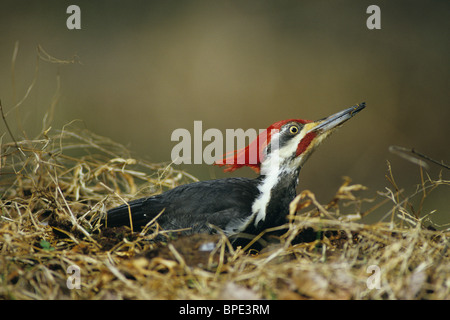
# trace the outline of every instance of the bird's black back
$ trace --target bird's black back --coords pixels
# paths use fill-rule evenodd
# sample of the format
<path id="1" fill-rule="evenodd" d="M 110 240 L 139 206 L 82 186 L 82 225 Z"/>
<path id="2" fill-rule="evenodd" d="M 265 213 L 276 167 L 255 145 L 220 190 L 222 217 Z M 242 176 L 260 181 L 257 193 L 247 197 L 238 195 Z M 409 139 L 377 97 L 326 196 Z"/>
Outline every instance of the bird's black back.
<path id="1" fill-rule="evenodd" d="M 225 230 L 233 231 L 233 226 L 239 224 L 251 215 L 253 202 L 259 194 L 258 186 L 259 178 L 254 179 L 242 178 L 227 178 L 215 180 L 203 181 L 179 186 L 161 194 L 146 198 L 142 198 L 129 202 L 129 205 L 123 205 L 109 210 L 107 216 L 107 227 L 130 225 L 129 212 L 130 208 L 134 229 L 144 226 L 162 211 L 165 210 L 158 219 L 159 225 L 166 230 L 172 230 L 190 228 L 190 231 L 185 233 L 211 232 L 210 224 Z"/>

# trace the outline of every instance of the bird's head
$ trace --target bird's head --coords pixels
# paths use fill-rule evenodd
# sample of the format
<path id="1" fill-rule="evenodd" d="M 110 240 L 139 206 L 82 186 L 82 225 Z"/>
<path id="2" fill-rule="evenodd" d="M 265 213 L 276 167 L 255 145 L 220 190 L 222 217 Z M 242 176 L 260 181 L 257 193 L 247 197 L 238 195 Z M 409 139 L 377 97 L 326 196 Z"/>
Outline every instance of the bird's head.
<path id="1" fill-rule="evenodd" d="M 263 131 L 257 138 L 244 148 L 224 155 L 223 159 L 216 161 L 215 165 L 225 166 L 224 171 L 233 171 L 244 166 L 250 167 L 258 173 L 265 174 L 264 170 L 269 170 L 275 165 L 283 165 L 284 168 L 294 170 L 302 166 L 318 145 L 323 141 L 337 128 L 360 111 L 366 107 L 364 102 L 341 111 L 330 116 L 317 121 L 304 120 L 300 119 L 290 119 L 276 122 Z"/>

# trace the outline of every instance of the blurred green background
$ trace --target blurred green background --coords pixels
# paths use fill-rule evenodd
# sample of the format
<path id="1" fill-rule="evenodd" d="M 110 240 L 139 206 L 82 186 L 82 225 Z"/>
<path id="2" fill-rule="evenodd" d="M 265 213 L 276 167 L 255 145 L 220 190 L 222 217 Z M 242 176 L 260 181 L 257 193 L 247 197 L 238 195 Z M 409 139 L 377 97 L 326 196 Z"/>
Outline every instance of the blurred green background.
<path id="1" fill-rule="evenodd" d="M 387 160 L 391 162 L 398 186 L 411 191 L 419 181 L 419 167 L 388 152 L 389 145 L 412 147 L 435 159 L 450 163 L 449 53 L 450 1 L 222 1 L 119 1 L 115 0 L 75 1 L 50 0 L 2 1 L 0 15 L 0 98 L 16 137 L 37 135 L 42 129 L 42 121 L 57 91 L 58 97 L 52 128 L 58 128 L 75 119 L 81 119 L 80 125 L 128 146 L 135 156 L 155 162 L 169 162 L 171 150 L 176 143 L 170 140 L 172 130 L 185 128 L 193 132 L 193 120 L 203 120 L 203 130 L 210 128 L 265 128 L 273 122 L 287 118 L 319 119 L 364 100 L 368 107 L 319 148 L 301 172 L 301 189 L 311 189 L 322 203 L 331 200 L 345 175 L 370 188 L 363 194 L 372 197 L 386 186 Z M 428 197 L 426 211 L 437 209 L 442 223 L 448 222 L 450 214 L 449 186 L 443 186 Z M 202 179 L 228 176 L 220 168 L 204 165 L 184 165 L 180 167 Z M 73 3 L 81 8 L 81 30 L 68 30 L 66 8 Z M 368 30 L 366 8 L 375 3 L 381 8 L 381 30 Z M 62 65 L 39 60 L 36 49 L 38 45 L 55 58 L 68 60 L 75 56 L 80 63 Z M 36 73 L 36 81 L 26 100 L 15 110 L 10 109 L 23 98 Z M 255 176 L 249 168 L 231 174 L 235 176 Z M 428 172 L 435 179 L 442 169 L 432 165 Z M 18 50 L 13 73 L 12 56 L 17 42 Z M 6 131 L 1 121 L 0 135 Z M 449 178 L 448 169 L 443 176 Z"/>

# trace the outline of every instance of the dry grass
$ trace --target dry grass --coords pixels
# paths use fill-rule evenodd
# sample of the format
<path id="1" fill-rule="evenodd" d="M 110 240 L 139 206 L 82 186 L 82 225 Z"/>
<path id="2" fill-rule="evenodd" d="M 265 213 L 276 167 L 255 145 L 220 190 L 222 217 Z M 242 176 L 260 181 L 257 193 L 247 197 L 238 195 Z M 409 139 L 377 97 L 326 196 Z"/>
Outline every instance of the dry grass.
<path id="1" fill-rule="evenodd" d="M 167 242 L 159 243 L 154 241 L 155 236 L 163 233 L 155 224 L 143 232 L 132 232 L 127 228 L 106 229 L 99 223 L 106 209 L 130 199 L 159 192 L 196 179 L 167 165 L 157 165 L 134 159 L 124 147 L 105 138 L 68 126 L 53 135 L 46 131 L 38 139 L 13 142 L 1 145 L 0 224 L 0 297 L 4 299 L 271 299 L 450 299 L 450 274 L 449 229 L 436 231 L 424 227 L 424 220 L 430 218 L 411 204 L 413 199 L 426 197 L 431 190 L 450 183 L 442 179 L 422 179 L 416 192 L 408 196 L 402 195 L 391 174 L 392 186 L 371 203 L 369 210 L 361 211 L 365 200 L 355 196 L 364 186 L 351 184 L 346 180 L 330 203 L 323 205 L 317 202 L 313 193 L 304 190 L 292 204 L 290 219 L 280 237 L 262 237 L 271 243 L 260 251 L 234 248 L 223 235 L 198 235 L 171 239 L 166 233 Z M 359 219 L 381 205 L 391 207 L 386 212 L 386 221 L 371 225 L 362 224 Z M 80 289 L 69 289 L 68 285 L 75 284 L 78 269 Z"/>

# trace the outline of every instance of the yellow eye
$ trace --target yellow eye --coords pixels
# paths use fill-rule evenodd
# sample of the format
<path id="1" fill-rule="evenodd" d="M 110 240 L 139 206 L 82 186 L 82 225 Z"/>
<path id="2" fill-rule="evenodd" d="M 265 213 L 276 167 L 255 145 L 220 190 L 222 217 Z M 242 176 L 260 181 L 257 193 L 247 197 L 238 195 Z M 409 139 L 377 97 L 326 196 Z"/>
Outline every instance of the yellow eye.
<path id="1" fill-rule="evenodd" d="M 297 126 L 293 125 L 289 128 L 290 133 L 293 134 L 297 134 L 299 130 L 299 128 Z"/>

